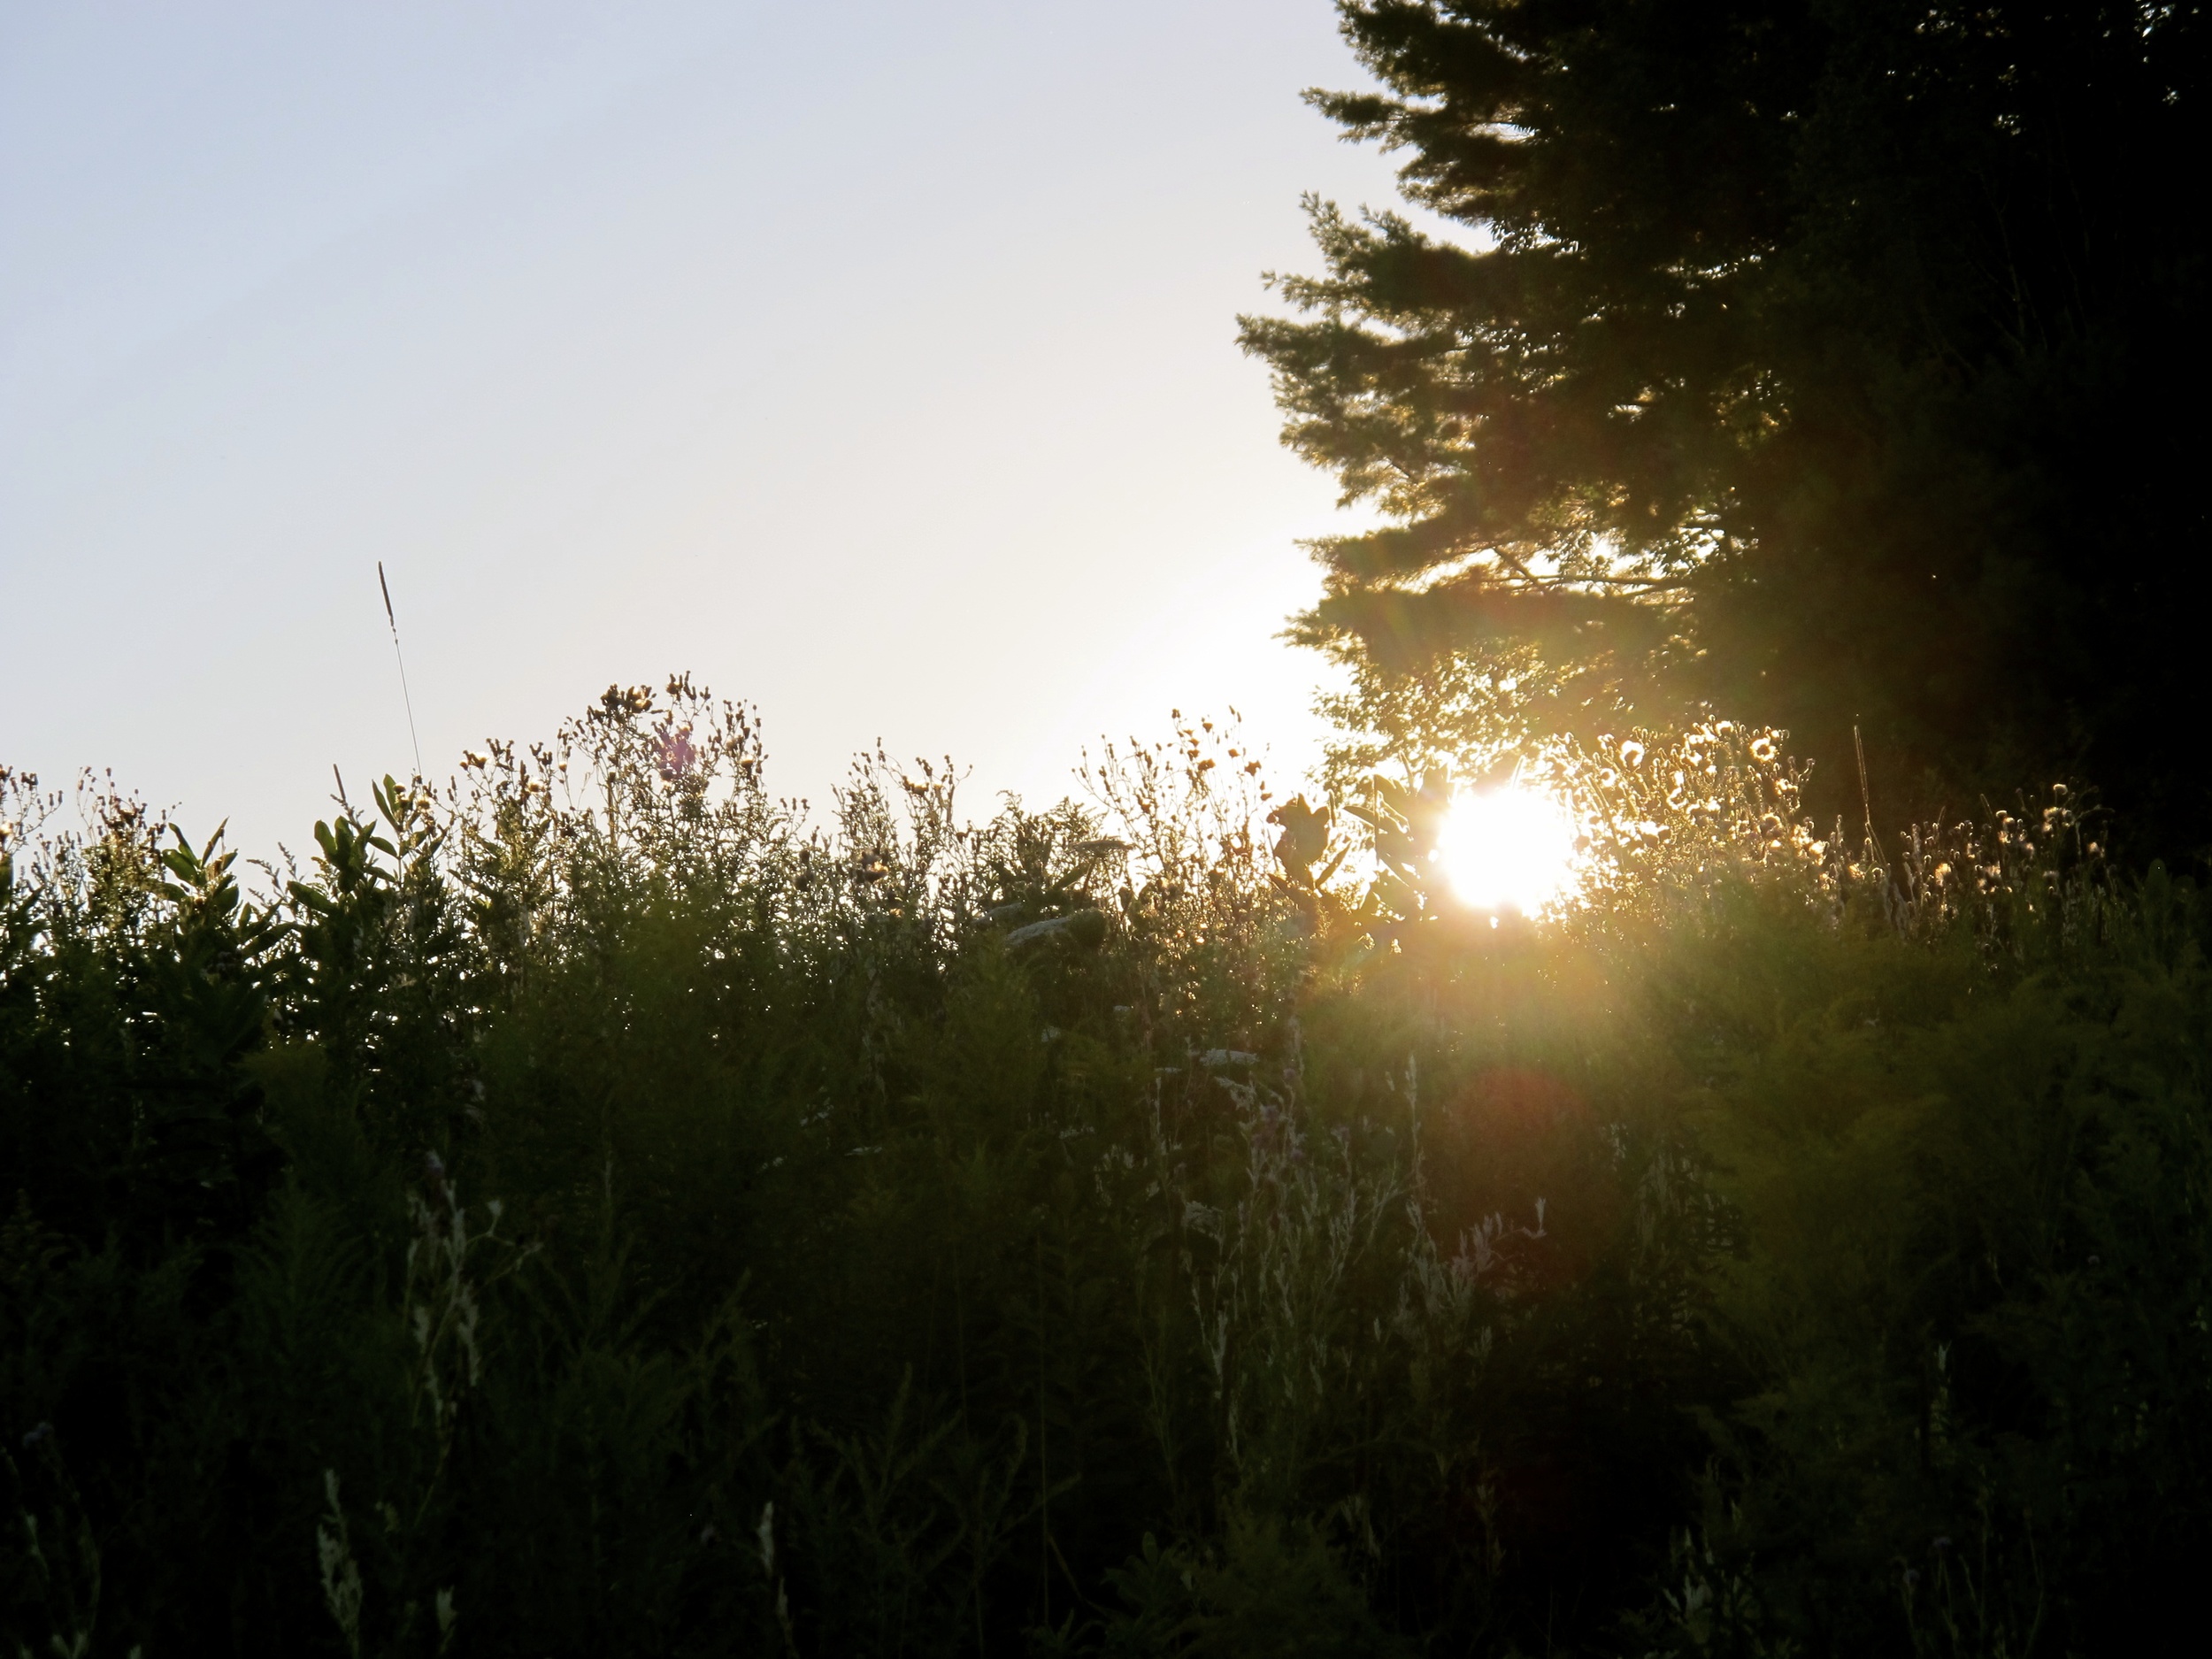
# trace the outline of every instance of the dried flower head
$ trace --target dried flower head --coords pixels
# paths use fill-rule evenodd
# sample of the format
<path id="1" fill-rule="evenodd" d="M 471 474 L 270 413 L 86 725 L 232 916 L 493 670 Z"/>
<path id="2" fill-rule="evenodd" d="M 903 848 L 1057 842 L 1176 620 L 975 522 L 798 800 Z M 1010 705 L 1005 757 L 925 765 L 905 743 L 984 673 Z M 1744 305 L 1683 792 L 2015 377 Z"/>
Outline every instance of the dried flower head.
<path id="1" fill-rule="evenodd" d="M 657 768 L 664 781 L 672 784 L 678 782 L 689 772 L 696 758 L 696 752 L 691 741 L 692 726 L 688 722 L 678 727 L 664 720 L 654 732 L 653 740 Z"/>

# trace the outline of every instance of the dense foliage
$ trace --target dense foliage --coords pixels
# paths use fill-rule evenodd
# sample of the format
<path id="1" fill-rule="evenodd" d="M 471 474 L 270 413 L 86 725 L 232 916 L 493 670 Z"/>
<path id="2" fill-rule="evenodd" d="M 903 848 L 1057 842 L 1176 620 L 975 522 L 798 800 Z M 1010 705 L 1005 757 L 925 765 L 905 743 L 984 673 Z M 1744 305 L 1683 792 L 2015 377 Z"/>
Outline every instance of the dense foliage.
<path id="1" fill-rule="evenodd" d="M 1902 819 L 2053 775 L 2093 778 L 2144 860 L 2212 846 L 2205 772 L 2170 764 L 2197 708 L 2188 586 L 2208 545 L 2196 457 L 2205 446 L 2206 217 L 2188 204 L 2189 156 L 2207 150 L 2205 8 L 2122 0 L 1342 0 L 1346 33 L 1381 88 L 1315 97 L 1348 134 L 1401 150 L 1406 193 L 1443 226 L 1316 208 L 1324 274 L 1281 284 L 1301 315 L 1247 319 L 1245 343 L 1272 364 L 1292 445 L 1382 511 L 1381 526 L 1317 545 L 1331 584 L 1306 633 L 1388 674 L 1421 673 L 1455 654 L 1481 671 L 1514 718 L 1584 734 L 1699 705 L 1758 712 L 1823 761 L 1827 810 L 1857 809 L 1852 732 L 1863 727 L 1875 796 Z"/>
<path id="2" fill-rule="evenodd" d="M 1377 781 L 1341 808 L 1270 799 L 1236 737 L 1200 725 L 1092 767 L 1092 805 L 962 824 L 945 773 L 864 765 L 822 834 L 764 795 L 752 727 L 681 683 L 609 696 L 549 749 L 487 751 L 445 801 L 388 782 L 247 893 L 234 859 L 104 795 L 68 836 L 29 780 L 1 773 L 0 956 L 0 1628 L 10 1653 L 527 1654 L 2056 1654 L 2132 1647 L 2185 1596 L 2212 1507 L 2207 910 L 2186 887 L 2106 875 L 2067 806 L 1854 852 L 1809 840 L 1771 739 L 1717 726 L 1561 760 L 1589 821 L 1601 902 L 1538 929 L 1458 913 L 1426 887 L 1443 779 Z"/>

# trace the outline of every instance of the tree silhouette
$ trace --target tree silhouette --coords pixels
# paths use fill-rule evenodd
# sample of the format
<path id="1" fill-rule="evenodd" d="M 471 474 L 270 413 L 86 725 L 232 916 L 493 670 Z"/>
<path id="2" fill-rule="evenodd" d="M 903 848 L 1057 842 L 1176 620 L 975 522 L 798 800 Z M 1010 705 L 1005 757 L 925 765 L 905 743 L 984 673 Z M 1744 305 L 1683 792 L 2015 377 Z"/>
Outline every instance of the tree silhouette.
<path id="1" fill-rule="evenodd" d="M 1936 0 L 1344 0 L 1344 31 L 1382 89 L 1309 96 L 1348 134 L 1399 150 L 1407 196 L 1448 223 L 1433 234 L 1402 215 L 1312 208 L 1325 272 L 1279 282 L 1299 315 L 1244 319 L 1244 344 L 1272 365 L 1289 444 L 1384 512 L 1382 527 L 1317 543 L 1328 586 L 1302 636 L 1398 672 L 1455 652 L 1491 659 L 1557 729 L 1594 729 L 1704 704 L 1790 726 L 1801 750 L 1827 758 L 1828 807 L 1858 803 L 1851 730 L 1863 727 L 1880 806 L 1898 815 L 2070 772 L 2100 784 L 2144 851 L 2191 851 L 2212 838 L 2212 787 L 2176 755 L 2197 705 L 2192 572 L 2204 556 L 2205 219 L 2189 180 L 2201 173 L 2206 27 L 2201 6 Z"/>

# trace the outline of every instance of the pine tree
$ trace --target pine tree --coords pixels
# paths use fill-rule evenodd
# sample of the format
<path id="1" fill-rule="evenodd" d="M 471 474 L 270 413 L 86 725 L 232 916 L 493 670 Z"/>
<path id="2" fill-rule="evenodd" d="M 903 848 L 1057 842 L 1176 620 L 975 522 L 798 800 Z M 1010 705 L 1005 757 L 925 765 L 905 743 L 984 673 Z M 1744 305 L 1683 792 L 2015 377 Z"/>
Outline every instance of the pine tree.
<path id="1" fill-rule="evenodd" d="M 2200 197 L 2206 29 L 2202 6 L 2074 0 L 1342 0 L 1343 29 L 1380 89 L 1308 96 L 1351 135 L 1398 150 L 1405 195 L 1446 223 L 1432 234 L 1403 215 L 1312 207 L 1325 273 L 1279 282 L 1296 315 L 1244 319 L 1244 345 L 1272 365 L 1289 444 L 1383 512 L 1383 527 L 1317 543 L 1328 586 L 1302 634 L 1389 673 L 1469 655 L 1519 685 L 1555 729 L 1609 729 L 1701 705 L 1786 726 L 1858 808 L 1851 732 L 1862 726 L 1885 815 L 1965 803 L 1973 789 L 2086 776 L 2135 826 L 2139 851 L 2191 851 L 2212 839 L 2212 784 L 2179 759 L 2197 697 L 2189 573 L 2204 557 L 2205 219 Z"/>

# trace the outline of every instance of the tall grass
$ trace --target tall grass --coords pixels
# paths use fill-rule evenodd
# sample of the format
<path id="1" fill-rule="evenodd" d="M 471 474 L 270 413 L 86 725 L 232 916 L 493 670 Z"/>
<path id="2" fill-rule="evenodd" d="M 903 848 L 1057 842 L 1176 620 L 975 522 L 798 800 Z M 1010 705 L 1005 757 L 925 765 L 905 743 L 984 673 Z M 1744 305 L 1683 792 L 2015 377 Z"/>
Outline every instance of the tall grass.
<path id="1" fill-rule="evenodd" d="M 865 757 L 819 827 L 766 793 L 755 723 L 683 680 L 610 694 L 546 746 L 486 748 L 442 795 L 389 780 L 317 827 L 312 854 L 250 869 L 99 788 L 73 832 L 31 779 L 0 773 L 0 1630 L 24 1653 L 1161 1654 L 2075 1652 L 2137 1641 L 2179 1601 L 2208 1520 L 2208 917 L 2186 883 L 2107 872 L 2070 804 L 1887 836 L 1815 832 L 1770 735 L 1710 726 L 1548 757 L 1586 826 L 1590 899 L 1539 927 L 1464 916 L 1440 896 L 1425 856 L 1449 786 L 1440 774 L 1345 775 L 1333 801 L 1280 800 L 1235 732 L 1202 724 L 1095 757 L 1083 803 L 964 817 L 951 770 Z"/>

